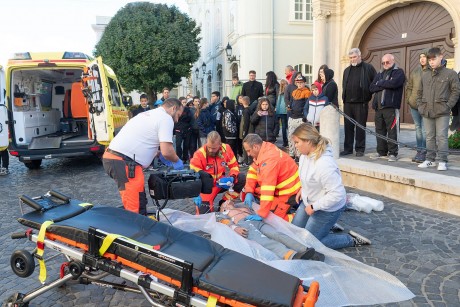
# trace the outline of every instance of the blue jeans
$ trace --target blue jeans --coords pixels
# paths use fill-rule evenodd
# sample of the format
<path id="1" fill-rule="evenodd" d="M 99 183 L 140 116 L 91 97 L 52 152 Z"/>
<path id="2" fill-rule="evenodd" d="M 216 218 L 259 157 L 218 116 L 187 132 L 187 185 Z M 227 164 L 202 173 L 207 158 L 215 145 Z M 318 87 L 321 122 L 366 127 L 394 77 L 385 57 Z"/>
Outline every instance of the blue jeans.
<path id="1" fill-rule="evenodd" d="M 423 117 L 423 121 L 426 131 L 426 139 L 427 151 L 426 160 L 434 162 L 437 157 L 440 162 L 448 162 L 447 155 L 448 157 L 448 132 L 450 116 L 444 116 L 436 118 L 429 118 Z"/>
<path id="2" fill-rule="evenodd" d="M 287 145 L 288 143 L 288 135 L 287 137 L 288 123 L 287 114 L 277 114 L 276 116 L 276 120 L 279 121 L 281 120 L 281 127 L 282 131 L 283 145 Z M 275 131 L 275 135 L 278 135 L 280 125 L 278 125 L 278 131 Z"/>
<path id="3" fill-rule="evenodd" d="M 345 209 L 345 206 L 338 210 L 333 212 L 321 211 L 315 211 L 313 215 L 309 216 L 305 211 L 305 206 L 302 201 L 297 210 L 292 223 L 293 224 L 299 227 L 303 227 L 307 230 L 326 246 L 332 249 L 337 249 L 354 246 L 353 238 L 348 234 L 336 234 L 330 233 L 330 230 L 337 221 Z"/>
<path id="4" fill-rule="evenodd" d="M 410 110 L 412 117 L 414 121 L 416 134 L 416 141 L 417 151 L 425 151 L 426 149 L 426 136 L 425 127 L 423 123 L 423 119 L 418 110 L 410 108 Z"/>

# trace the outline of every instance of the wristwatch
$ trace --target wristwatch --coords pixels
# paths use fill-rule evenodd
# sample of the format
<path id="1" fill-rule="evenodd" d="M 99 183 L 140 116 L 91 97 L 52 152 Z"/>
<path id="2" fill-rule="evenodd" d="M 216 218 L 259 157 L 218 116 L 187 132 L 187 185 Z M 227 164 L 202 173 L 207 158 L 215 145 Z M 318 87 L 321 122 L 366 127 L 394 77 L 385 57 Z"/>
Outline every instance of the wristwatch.
<path id="1" fill-rule="evenodd" d="M 314 208 L 312 204 L 310 204 L 311 209 L 314 210 Z"/>

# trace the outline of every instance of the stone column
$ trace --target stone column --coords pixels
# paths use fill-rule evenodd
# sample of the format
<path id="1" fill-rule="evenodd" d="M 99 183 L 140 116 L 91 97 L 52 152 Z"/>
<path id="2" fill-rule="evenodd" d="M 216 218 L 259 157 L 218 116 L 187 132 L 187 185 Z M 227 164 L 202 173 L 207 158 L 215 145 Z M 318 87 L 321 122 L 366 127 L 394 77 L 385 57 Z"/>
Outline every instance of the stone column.
<path id="1" fill-rule="evenodd" d="M 327 22 L 326 20 L 331 13 L 330 11 L 317 10 L 316 12 L 314 9 L 313 16 L 313 38 L 314 36 L 313 45 L 313 64 L 312 71 L 313 79 L 316 79 L 318 69 L 321 65 L 326 64 L 326 41 L 325 37 L 327 33 L 327 25 L 326 27 Z"/>
<path id="2" fill-rule="evenodd" d="M 457 37 L 452 38 L 452 40 L 454 44 L 454 48 L 455 52 L 454 59 L 454 65 L 453 69 L 458 72 L 460 69 L 460 45 Z M 458 35 L 457 33 L 456 35 Z"/>
<path id="3" fill-rule="evenodd" d="M 322 110 L 320 114 L 320 134 L 324 137 L 330 140 L 332 148 L 333 155 L 335 159 L 339 159 L 340 147 L 340 118 L 339 114 L 331 104 Z"/>

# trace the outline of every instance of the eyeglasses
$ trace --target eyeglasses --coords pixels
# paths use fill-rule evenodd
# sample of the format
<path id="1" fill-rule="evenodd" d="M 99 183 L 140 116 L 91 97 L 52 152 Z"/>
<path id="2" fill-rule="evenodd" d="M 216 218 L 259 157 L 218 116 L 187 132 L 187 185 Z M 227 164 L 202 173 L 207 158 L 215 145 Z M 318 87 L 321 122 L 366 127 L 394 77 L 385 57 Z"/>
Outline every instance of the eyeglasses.
<path id="1" fill-rule="evenodd" d="M 384 61 L 380 64 L 384 65 L 388 65 L 392 62 L 388 61 Z"/>

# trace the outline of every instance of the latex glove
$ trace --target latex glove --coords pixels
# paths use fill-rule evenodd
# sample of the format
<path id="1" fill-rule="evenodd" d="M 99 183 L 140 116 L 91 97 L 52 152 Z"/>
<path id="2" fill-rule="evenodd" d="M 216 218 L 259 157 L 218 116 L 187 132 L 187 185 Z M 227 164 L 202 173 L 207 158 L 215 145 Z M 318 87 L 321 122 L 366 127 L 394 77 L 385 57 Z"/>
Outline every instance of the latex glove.
<path id="1" fill-rule="evenodd" d="M 193 199 L 194 202 L 197 207 L 200 207 L 202 203 L 202 199 L 200 195 L 198 196 Z"/>
<path id="2" fill-rule="evenodd" d="M 251 210 L 252 208 L 252 204 L 255 200 L 254 195 L 251 193 L 247 193 L 245 197 L 244 204 L 248 206 Z"/>
<path id="3" fill-rule="evenodd" d="M 245 219 L 245 221 L 262 221 L 263 219 L 262 217 L 256 214 L 252 215 L 248 215 Z"/>
<path id="4" fill-rule="evenodd" d="M 173 165 L 173 163 L 165 158 L 162 154 L 161 151 L 159 157 L 159 158 L 162 163 L 168 167 L 172 167 Z"/>
<path id="5" fill-rule="evenodd" d="M 180 159 L 178 159 L 178 161 L 172 163 L 172 168 L 173 166 L 174 170 L 180 170 L 184 169 L 184 165 L 182 160 Z"/>
<path id="6" fill-rule="evenodd" d="M 234 178 L 232 177 L 222 177 L 216 182 L 216 186 L 220 188 L 227 189 L 228 189 L 234 185 Z"/>

